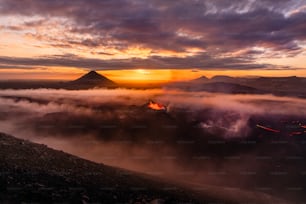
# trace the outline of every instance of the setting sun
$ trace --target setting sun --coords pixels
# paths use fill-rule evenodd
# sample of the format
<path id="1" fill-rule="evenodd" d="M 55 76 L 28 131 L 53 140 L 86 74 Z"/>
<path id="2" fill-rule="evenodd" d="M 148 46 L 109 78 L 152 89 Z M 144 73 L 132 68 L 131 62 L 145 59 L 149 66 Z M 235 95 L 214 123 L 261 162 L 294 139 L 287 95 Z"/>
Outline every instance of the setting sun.
<path id="1" fill-rule="evenodd" d="M 119 83 L 134 83 L 138 84 L 145 83 L 163 83 L 171 81 L 172 77 L 172 71 L 170 70 L 152 70 L 140 69 L 136 69 L 134 70 L 117 70 L 99 71 L 99 74 L 100 73 L 115 81 Z"/>
<path id="2" fill-rule="evenodd" d="M 141 74 L 147 75 L 145 74 L 150 74 L 150 71 L 142 69 L 136 69 L 138 70 L 134 70 L 137 72 Z"/>

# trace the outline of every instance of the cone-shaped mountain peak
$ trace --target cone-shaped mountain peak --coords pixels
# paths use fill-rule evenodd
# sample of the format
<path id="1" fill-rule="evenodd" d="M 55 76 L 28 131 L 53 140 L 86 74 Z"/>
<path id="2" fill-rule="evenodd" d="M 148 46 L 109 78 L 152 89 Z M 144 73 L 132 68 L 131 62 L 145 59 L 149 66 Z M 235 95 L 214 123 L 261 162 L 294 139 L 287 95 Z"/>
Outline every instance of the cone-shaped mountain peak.
<path id="1" fill-rule="evenodd" d="M 89 72 L 77 79 L 71 82 L 70 81 L 70 86 L 67 88 L 76 89 L 88 89 L 98 87 L 115 87 L 117 86 L 116 83 L 104 76 L 100 74 L 95 71 L 91 71 Z"/>
<path id="2" fill-rule="evenodd" d="M 74 81 L 91 81 L 91 80 L 95 81 L 99 80 L 104 81 L 102 80 L 107 80 L 111 81 L 109 79 L 104 76 L 100 74 L 95 71 L 91 71 L 87 73 L 76 80 Z"/>

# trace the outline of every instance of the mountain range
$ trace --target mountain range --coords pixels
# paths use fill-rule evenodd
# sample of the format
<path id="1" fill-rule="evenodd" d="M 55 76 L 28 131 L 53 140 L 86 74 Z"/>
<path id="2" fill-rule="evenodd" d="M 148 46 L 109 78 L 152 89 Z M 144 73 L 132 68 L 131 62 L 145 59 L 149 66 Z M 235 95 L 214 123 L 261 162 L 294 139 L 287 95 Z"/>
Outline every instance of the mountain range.
<path id="1" fill-rule="evenodd" d="M 234 77 L 219 75 L 209 79 L 205 75 L 193 80 L 181 82 L 170 82 L 164 86 L 164 88 L 175 89 L 179 89 L 187 91 L 202 91 L 235 94 L 272 94 L 282 96 L 306 97 L 305 89 L 306 85 L 306 78 L 294 76 L 284 77 Z M 100 88 L 114 88 L 121 87 L 130 88 L 120 84 L 118 84 L 95 71 L 91 71 L 75 80 L 66 82 L 34 81 L 0 81 L 0 89 L 31 89 L 46 88 L 63 89 L 74 90 Z M 147 86 L 144 83 L 144 88 Z"/>
<path id="2" fill-rule="evenodd" d="M 285 96 L 306 97 L 305 89 L 306 85 L 306 78 L 298 77 L 294 76 L 288 77 L 242 77 L 216 76 L 210 79 L 204 76 L 190 81 L 171 83 L 166 86 L 169 88 L 180 89 L 190 91 L 200 91 L 215 92 L 235 94 L 272 94 L 281 96 Z"/>

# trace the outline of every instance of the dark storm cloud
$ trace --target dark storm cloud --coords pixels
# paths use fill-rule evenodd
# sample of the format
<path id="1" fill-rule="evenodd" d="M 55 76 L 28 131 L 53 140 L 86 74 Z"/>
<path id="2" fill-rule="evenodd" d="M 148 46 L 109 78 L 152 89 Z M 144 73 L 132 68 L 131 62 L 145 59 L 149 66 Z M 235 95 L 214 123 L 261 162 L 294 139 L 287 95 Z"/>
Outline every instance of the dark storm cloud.
<path id="1" fill-rule="evenodd" d="M 188 52 L 188 48 L 197 48 L 206 51 L 205 57 L 209 59 L 204 62 L 189 62 L 194 60 L 198 60 L 198 56 L 184 58 L 186 59 L 152 57 L 147 60 L 133 59 L 124 61 L 104 61 L 95 66 L 106 66 L 110 68 L 118 68 L 146 66 L 157 68 L 210 68 L 247 68 L 254 67 L 254 59 L 259 53 L 249 52 L 247 56 L 238 56 L 247 58 L 242 64 L 240 59 L 219 59 L 212 62 L 212 58 L 217 59 L 217 56 L 243 49 L 250 49 L 255 46 L 259 46 L 279 51 L 288 56 L 294 56 L 304 51 L 297 42 L 306 40 L 305 12 L 297 12 L 290 14 L 290 11 L 297 10 L 306 3 L 306 1 L 282 0 L 277 2 L 268 0 L 253 1 L 249 0 L 241 1 L 229 1 L 223 0 L 209 1 L 183 0 L 167 2 L 158 0 L 152 1 L 126 0 L 111 1 L 83 0 L 70 1 L 32 0 L 0 0 L 0 9 L 1 15 L 16 15 L 31 16 L 35 15 L 51 19 L 56 17 L 68 20 L 66 31 L 73 34 L 90 34 L 92 39 L 75 39 L 62 36 L 60 39 L 52 38 L 45 39 L 53 46 L 60 47 L 84 46 L 90 48 L 95 48 L 101 46 L 111 46 L 120 50 L 135 45 L 152 49 L 153 51 L 168 50 L 178 52 Z M 39 39 L 45 38 L 37 32 L 33 37 Z M 90 64 L 94 60 L 89 60 L 77 64 Z M 57 64 L 70 66 L 70 61 Z M 48 60 L 42 60 L 47 64 L 54 64 Z M 255 65 L 259 68 L 265 68 L 265 65 Z M 27 26 L 32 26 L 28 21 Z M 41 63 L 41 58 L 36 60 Z"/>
<path id="2" fill-rule="evenodd" d="M 167 57 L 153 56 L 147 59 L 136 58 L 124 59 L 113 59 L 105 60 L 90 58 L 82 58 L 75 55 L 57 55 L 39 58 L 26 58 L 8 57 L 0 56 L 0 68 L 12 68 L 15 66 L 21 66 L 29 68 L 37 66 L 55 66 L 74 67 L 97 70 L 118 69 L 135 69 L 139 68 L 158 69 L 169 69 L 173 68 L 180 69 L 190 68 L 203 69 L 233 69 L 237 70 L 244 69 L 294 69 L 290 67 L 275 66 L 268 64 L 259 64 L 253 63 L 251 59 L 238 57 L 232 57 L 214 58 L 207 54 L 203 53 L 198 55 L 183 58 L 179 57 Z"/>

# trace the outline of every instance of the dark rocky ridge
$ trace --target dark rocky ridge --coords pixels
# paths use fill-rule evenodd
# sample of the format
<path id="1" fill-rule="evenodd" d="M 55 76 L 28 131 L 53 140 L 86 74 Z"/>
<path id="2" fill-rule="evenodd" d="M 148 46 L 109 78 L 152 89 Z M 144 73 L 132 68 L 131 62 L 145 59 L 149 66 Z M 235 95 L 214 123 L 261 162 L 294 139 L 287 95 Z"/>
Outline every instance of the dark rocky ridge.
<path id="1" fill-rule="evenodd" d="M 172 188 L 173 186 L 154 181 L 131 172 L 91 162 L 60 151 L 56 151 L 49 148 L 44 145 L 32 143 L 28 141 L 18 139 L 4 134 L 0 134 L 0 160 L 1 178 L 0 201 L 18 202 L 40 202 L 45 203 L 52 202 L 65 202 L 80 203 L 85 201 L 90 202 L 113 203 L 134 203 L 139 199 L 148 202 L 160 199 L 170 202 L 186 201 L 192 201 L 198 203 L 196 199 L 184 192 L 180 189 L 168 192 L 161 188 Z"/>
<path id="2" fill-rule="evenodd" d="M 195 191 L 189 190 L 181 185 L 176 184 L 172 184 L 153 177 L 116 168 L 88 161 L 69 154 L 51 149 L 46 146 L 41 144 L 37 144 L 0 133 L 0 203 L 20 203 L 24 202 L 47 203 L 67 202 L 72 203 L 181 203 L 243 203 L 247 202 L 266 203 L 286 203 L 262 193 L 248 193 L 233 189 L 224 190 L 223 188 L 205 187 L 201 191 Z"/>

